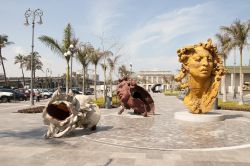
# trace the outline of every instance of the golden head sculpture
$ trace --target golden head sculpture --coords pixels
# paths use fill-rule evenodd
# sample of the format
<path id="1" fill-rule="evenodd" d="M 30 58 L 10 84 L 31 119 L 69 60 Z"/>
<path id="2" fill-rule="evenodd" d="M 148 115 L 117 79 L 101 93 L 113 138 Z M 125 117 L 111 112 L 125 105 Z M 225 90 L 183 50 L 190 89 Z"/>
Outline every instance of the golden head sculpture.
<path id="1" fill-rule="evenodd" d="M 177 53 L 179 57 L 179 60 L 182 64 L 179 74 L 175 76 L 175 80 L 181 83 L 181 88 L 183 89 L 187 88 L 188 92 L 184 99 L 184 103 L 189 109 L 191 113 L 199 114 L 206 113 L 210 111 L 217 96 L 220 84 L 221 78 L 224 73 L 224 69 L 221 58 L 217 51 L 217 48 L 212 44 L 212 40 L 208 39 L 206 43 L 201 43 L 189 46 L 187 46 L 177 50 Z"/>

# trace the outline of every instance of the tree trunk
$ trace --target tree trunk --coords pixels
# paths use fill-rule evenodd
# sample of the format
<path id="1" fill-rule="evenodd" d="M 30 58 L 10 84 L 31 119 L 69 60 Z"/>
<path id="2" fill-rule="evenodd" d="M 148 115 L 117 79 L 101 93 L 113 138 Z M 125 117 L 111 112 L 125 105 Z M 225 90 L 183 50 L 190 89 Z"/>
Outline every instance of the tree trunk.
<path id="1" fill-rule="evenodd" d="M 87 67 L 85 67 L 85 73 L 84 71 L 85 77 L 85 87 L 88 87 L 88 80 L 87 82 L 88 79 L 87 74 L 88 76 L 87 71 Z"/>
<path id="2" fill-rule="evenodd" d="M 112 70 L 110 73 L 110 96 L 112 99 Z"/>
<path id="3" fill-rule="evenodd" d="M 35 69 L 33 69 L 33 77 L 34 83 L 33 84 L 35 88 L 37 88 L 36 84 L 35 75 Z"/>
<path id="4" fill-rule="evenodd" d="M 243 78 L 242 65 L 242 48 L 240 48 L 240 96 L 239 105 L 243 105 L 244 104 L 243 97 L 243 82 L 244 82 Z"/>
<path id="5" fill-rule="evenodd" d="M 97 96 L 96 85 L 96 77 L 97 73 L 96 75 L 97 65 L 95 65 L 95 71 L 94 69 L 95 74 L 94 83 L 94 90 L 95 100 L 97 100 Z"/>
<path id="6" fill-rule="evenodd" d="M 104 106 L 106 103 L 107 92 L 106 81 L 106 65 L 104 62 L 105 67 L 104 65 Z"/>
<path id="7" fill-rule="evenodd" d="M 0 46 L 0 54 L 1 64 L 3 69 L 5 81 L 5 85 L 7 86 L 7 81 L 5 69 L 2 56 L 2 48 Z"/>
<path id="8" fill-rule="evenodd" d="M 85 93 L 85 67 L 83 67 L 83 72 L 82 76 L 83 74 L 83 78 L 82 91 L 82 95 L 86 94 Z"/>
<path id="9" fill-rule="evenodd" d="M 22 72 L 23 82 L 23 89 L 25 86 L 25 80 L 24 76 L 23 67 L 21 68 Z"/>
<path id="10" fill-rule="evenodd" d="M 233 80 L 233 84 L 232 88 L 233 92 L 233 98 L 235 101 L 236 97 L 236 50 L 234 47 L 234 65 Z"/>
<path id="11" fill-rule="evenodd" d="M 222 78 L 222 88 L 223 98 L 223 102 L 226 102 L 227 100 L 226 84 L 226 74 L 224 74 Z M 226 59 L 224 56 L 224 67 L 226 67 Z"/>
<path id="12" fill-rule="evenodd" d="M 66 94 L 68 94 L 69 90 L 69 60 L 67 60 L 66 74 Z"/>

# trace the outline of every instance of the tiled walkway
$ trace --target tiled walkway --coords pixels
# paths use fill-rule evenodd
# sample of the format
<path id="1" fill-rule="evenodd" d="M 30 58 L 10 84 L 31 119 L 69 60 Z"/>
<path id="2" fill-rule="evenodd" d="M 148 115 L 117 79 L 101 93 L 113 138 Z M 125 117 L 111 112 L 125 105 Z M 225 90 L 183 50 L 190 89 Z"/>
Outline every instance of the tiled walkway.
<path id="1" fill-rule="evenodd" d="M 0 165 L 23 165 L 27 166 L 40 165 L 54 165 L 66 166 L 70 165 L 79 166 L 85 165 L 94 166 L 98 165 L 103 166 L 135 165 L 146 166 L 155 166 L 159 165 L 166 166 L 196 166 L 221 165 L 230 166 L 234 165 L 241 166 L 250 166 L 250 149 L 247 144 L 250 144 L 250 132 L 249 128 L 250 124 L 249 113 L 232 111 L 219 111 L 226 115 L 226 121 L 215 123 L 195 123 L 179 121 L 173 118 L 175 111 L 185 111 L 185 108 L 180 100 L 174 97 L 166 97 L 161 94 L 153 94 L 157 108 L 155 116 L 146 118 L 130 114 L 130 111 L 125 111 L 121 116 L 117 115 L 117 109 L 111 110 L 102 110 L 102 117 L 96 133 L 92 133 L 88 131 L 77 130 L 67 137 L 58 139 L 52 139 L 46 140 L 42 138 L 47 129 L 43 124 L 41 114 L 25 114 L 15 113 L 15 107 L 9 108 L 0 107 Z M 18 108 L 22 106 L 17 105 Z"/>
<path id="2" fill-rule="evenodd" d="M 133 147 L 149 149 L 171 150 L 174 149 L 193 149 L 216 148 L 220 148 L 245 145 L 250 143 L 250 130 L 246 130 L 250 124 L 250 119 L 245 118 L 238 114 L 231 115 L 226 115 L 226 120 L 221 122 L 197 123 L 188 122 L 176 120 L 174 118 L 174 113 L 177 111 L 187 111 L 182 102 L 175 97 L 166 97 L 161 94 L 153 94 L 156 106 L 156 115 L 146 118 L 131 113 L 134 111 L 127 111 L 121 116 L 116 114 L 119 111 L 113 111 L 107 110 L 103 111 L 103 115 L 99 127 L 98 132 L 92 133 L 89 135 L 85 135 L 84 137 L 100 142 L 110 144 L 128 147 Z M 223 113 L 227 114 L 227 112 Z"/>

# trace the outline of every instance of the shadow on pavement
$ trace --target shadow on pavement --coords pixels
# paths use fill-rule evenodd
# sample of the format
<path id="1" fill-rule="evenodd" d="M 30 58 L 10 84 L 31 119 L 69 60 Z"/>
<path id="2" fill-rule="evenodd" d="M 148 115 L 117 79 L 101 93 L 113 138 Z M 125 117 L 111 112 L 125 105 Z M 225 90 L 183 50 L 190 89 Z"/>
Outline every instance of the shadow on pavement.
<path id="1" fill-rule="evenodd" d="M 234 119 L 239 117 L 243 117 L 243 116 L 239 114 L 234 114 L 236 115 L 224 115 L 225 119 Z"/>
<path id="2" fill-rule="evenodd" d="M 96 130 L 92 131 L 89 129 L 85 129 L 77 128 L 77 129 L 73 131 L 67 136 L 65 137 L 76 137 L 86 135 L 91 135 L 89 134 L 105 131 L 107 131 L 113 128 L 113 126 L 97 126 Z"/>
<path id="3" fill-rule="evenodd" d="M 28 138 L 32 139 L 36 139 L 43 138 L 43 136 L 47 129 L 42 127 L 40 128 L 38 128 L 27 131 L 0 131 L 0 138 L 7 137 L 13 137 L 26 139 Z"/>

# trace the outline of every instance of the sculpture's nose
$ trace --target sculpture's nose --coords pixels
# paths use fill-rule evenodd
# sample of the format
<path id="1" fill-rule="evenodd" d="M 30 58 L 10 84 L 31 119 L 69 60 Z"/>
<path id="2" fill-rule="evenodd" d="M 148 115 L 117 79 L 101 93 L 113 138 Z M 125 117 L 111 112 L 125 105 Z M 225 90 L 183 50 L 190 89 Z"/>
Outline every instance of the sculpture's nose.
<path id="1" fill-rule="evenodd" d="M 201 63 L 203 64 L 201 65 L 208 66 L 208 59 L 206 58 L 202 58 Z"/>

